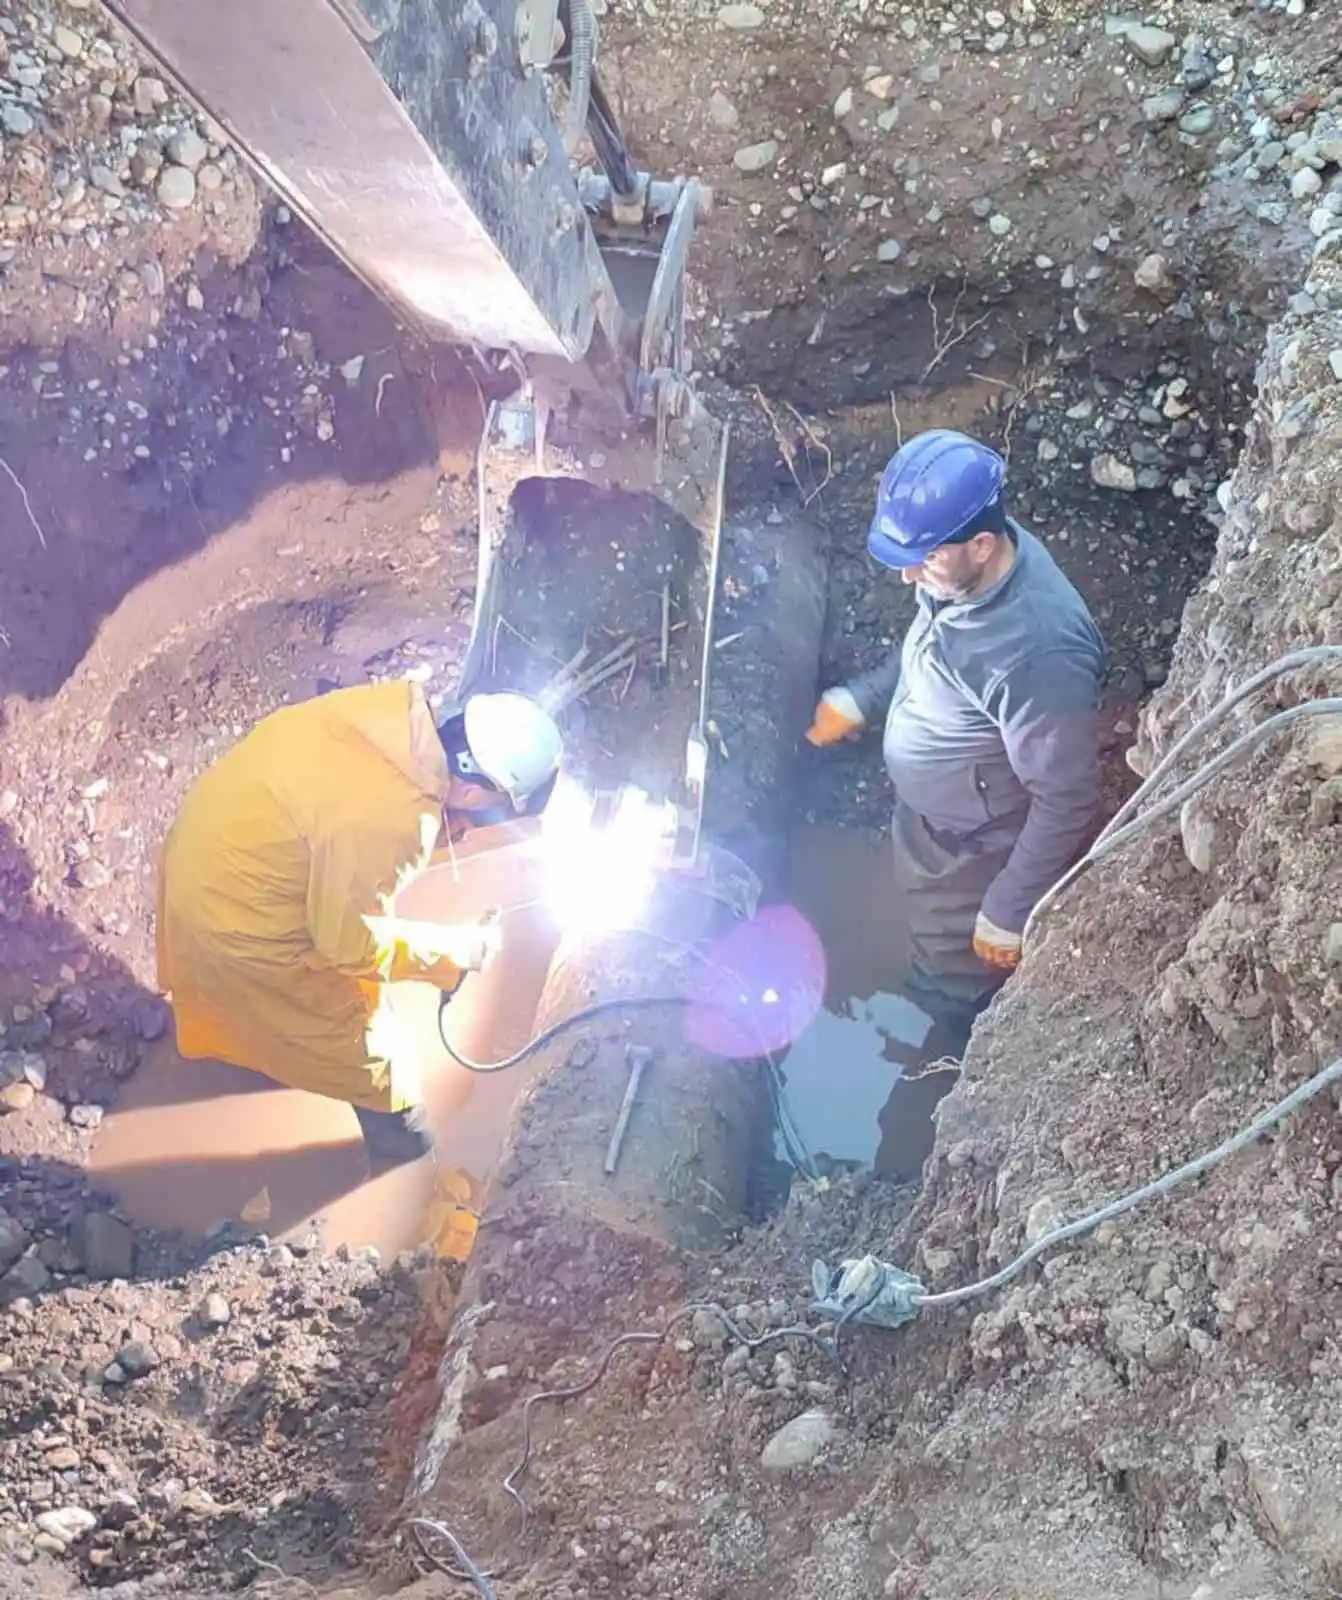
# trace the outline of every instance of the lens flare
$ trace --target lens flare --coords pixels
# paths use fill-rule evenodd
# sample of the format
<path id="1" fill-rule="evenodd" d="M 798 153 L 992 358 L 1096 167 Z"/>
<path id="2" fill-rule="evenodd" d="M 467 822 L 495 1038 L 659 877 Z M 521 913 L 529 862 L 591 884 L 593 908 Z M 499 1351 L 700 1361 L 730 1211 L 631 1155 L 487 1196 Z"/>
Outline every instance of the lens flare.
<path id="1" fill-rule="evenodd" d="M 811 1023 L 823 1004 L 827 975 L 826 956 L 818 934 L 800 910 L 786 904 L 765 907 L 754 919 L 731 929 L 711 950 L 694 989 L 694 1002 L 686 1013 L 685 1034 L 690 1043 L 725 1057 L 739 1060 L 787 1049 Z"/>

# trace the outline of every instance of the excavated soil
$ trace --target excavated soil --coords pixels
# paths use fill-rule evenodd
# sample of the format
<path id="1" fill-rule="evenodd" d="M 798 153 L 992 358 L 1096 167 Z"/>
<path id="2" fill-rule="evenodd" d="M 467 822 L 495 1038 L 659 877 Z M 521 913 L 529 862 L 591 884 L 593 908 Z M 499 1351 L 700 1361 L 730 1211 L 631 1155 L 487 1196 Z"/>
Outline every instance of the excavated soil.
<path id="1" fill-rule="evenodd" d="M 176 100 L 92 8 L 70 1 L 0 15 L 0 498 L 5 580 L 0 589 L 0 1091 L 0 1592 L 30 1595 L 327 1591 L 358 1567 L 361 1597 L 416 1577 L 396 1510 L 436 1386 L 453 1291 L 444 1269 L 222 1235 L 205 1244 L 124 1227 L 92 1191 L 85 1170 L 101 1116 L 169 1027 L 151 970 L 154 853 L 188 782 L 261 714 L 326 686 L 407 671 L 450 694 L 474 594 L 471 384 L 427 409 L 415 376 L 426 364 L 361 287 L 255 188 L 221 132 Z M 660 1349 L 624 1349 L 589 1396 L 535 1413 L 526 1537 L 500 1484 L 520 1454 L 519 1401 L 534 1389 L 583 1378 L 606 1340 L 705 1295 L 760 1332 L 805 1314 L 810 1260 L 873 1251 L 948 1286 L 1002 1265 L 1028 1236 L 1211 1144 L 1338 1051 L 1337 729 L 1319 725 L 1276 742 L 1084 882 L 1049 918 L 1025 968 L 978 1030 L 919 1190 L 858 1176 L 799 1188 L 778 1218 L 711 1263 L 631 1249 L 607 1261 L 558 1228 L 527 1243 L 525 1278 L 500 1286 L 489 1368 L 472 1375 L 467 1430 L 432 1501 L 510 1596 L 681 1595 L 788 1600 L 1011 1595 L 1323 1600 L 1341 1586 L 1336 1095 L 1195 1187 L 1055 1256 L 998 1296 L 896 1333 L 853 1332 L 845 1374 L 804 1344 L 732 1354 L 709 1315 L 681 1325 Z M 1144 767 L 1230 684 L 1288 648 L 1338 638 L 1342 350 L 1337 42 L 1324 5 L 1157 5 L 1134 34 L 1091 5 L 814 4 L 609 8 L 603 57 L 641 159 L 702 172 L 718 198 L 695 252 L 696 342 L 715 405 L 737 423 L 737 502 L 813 516 L 833 548 L 825 675 L 841 675 L 898 639 L 909 597 L 867 565 L 862 542 L 876 473 L 901 436 L 949 422 L 1009 450 L 1016 512 L 1044 537 L 1090 598 L 1114 653 L 1105 735 L 1114 801 L 1131 784 L 1124 749 Z M 874 828 L 888 804 L 874 750 L 809 760 L 798 816 Z M 823 1413 L 790 1473 L 761 1452 L 801 1412 Z M 1264 706 L 1319 692 L 1337 675 L 1283 680 Z M 434 1577 L 409 1594 L 460 1592 Z"/>

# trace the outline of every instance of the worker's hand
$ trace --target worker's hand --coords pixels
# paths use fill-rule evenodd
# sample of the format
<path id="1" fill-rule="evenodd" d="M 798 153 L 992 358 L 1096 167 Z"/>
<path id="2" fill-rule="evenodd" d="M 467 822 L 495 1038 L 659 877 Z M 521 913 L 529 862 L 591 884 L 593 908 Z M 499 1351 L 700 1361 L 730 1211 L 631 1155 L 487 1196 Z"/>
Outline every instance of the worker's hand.
<path id="1" fill-rule="evenodd" d="M 1012 971 L 1019 965 L 1022 952 L 1022 935 L 1001 929 L 980 912 L 976 920 L 973 938 L 973 950 L 977 957 L 988 966 L 1000 971 Z"/>
<path id="2" fill-rule="evenodd" d="M 453 960 L 466 971 L 484 971 L 497 956 L 502 948 L 503 930 L 498 911 L 492 909 L 475 928 L 461 931 L 460 942 L 451 952 Z"/>
<path id="3" fill-rule="evenodd" d="M 817 747 L 829 747 L 845 739 L 855 739 L 862 733 L 866 720 L 850 690 L 841 686 L 826 690 L 816 708 L 813 723 L 805 735 L 808 741 Z"/>

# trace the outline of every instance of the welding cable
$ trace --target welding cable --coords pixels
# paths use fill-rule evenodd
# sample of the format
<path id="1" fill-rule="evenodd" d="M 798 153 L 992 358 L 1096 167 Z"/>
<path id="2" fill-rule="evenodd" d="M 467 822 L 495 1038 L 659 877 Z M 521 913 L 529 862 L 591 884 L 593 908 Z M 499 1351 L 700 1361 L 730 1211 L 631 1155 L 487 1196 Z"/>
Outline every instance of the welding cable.
<path id="1" fill-rule="evenodd" d="M 572 1027 L 600 1016 L 624 1010 L 639 1010 L 660 1007 L 682 1007 L 696 1003 L 696 998 L 687 994 L 613 996 L 595 1002 L 559 1019 L 508 1056 L 492 1062 L 480 1062 L 465 1055 L 448 1040 L 445 1019 L 452 994 L 444 992 L 439 999 L 438 1030 L 443 1049 L 456 1064 L 473 1073 L 491 1074 L 510 1070 L 548 1045 Z M 780 1079 L 781 1069 L 772 1051 L 762 1048 L 761 1053 L 767 1064 L 770 1096 L 789 1157 L 793 1165 L 813 1180 L 819 1177 L 818 1169 L 800 1134 L 784 1096 Z"/>
<path id="2" fill-rule="evenodd" d="M 1342 697 L 1306 701 L 1276 714 L 1239 737 L 1196 771 L 1192 776 L 1149 809 L 1114 831 L 1108 832 L 1041 897 L 1028 917 L 1022 937 L 1023 944 L 1028 944 L 1039 921 L 1065 891 L 1096 863 L 1129 843 L 1156 822 L 1169 815 L 1226 769 L 1250 754 L 1272 734 L 1300 720 L 1314 716 L 1342 714 Z M 1152 780 L 1148 781 L 1133 799 L 1141 796 Z"/>
<path id="3" fill-rule="evenodd" d="M 561 1018 L 528 1041 L 512 1054 L 495 1062 L 480 1062 L 467 1057 L 448 1041 L 444 1020 L 452 995 L 444 991 L 440 998 L 438 1014 L 438 1031 L 443 1048 L 456 1064 L 473 1073 L 490 1074 L 511 1070 L 576 1025 L 615 1011 L 684 1006 L 693 1003 L 693 997 L 682 994 L 657 996 L 649 995 L 614 996 L 597 1001 Z"/>

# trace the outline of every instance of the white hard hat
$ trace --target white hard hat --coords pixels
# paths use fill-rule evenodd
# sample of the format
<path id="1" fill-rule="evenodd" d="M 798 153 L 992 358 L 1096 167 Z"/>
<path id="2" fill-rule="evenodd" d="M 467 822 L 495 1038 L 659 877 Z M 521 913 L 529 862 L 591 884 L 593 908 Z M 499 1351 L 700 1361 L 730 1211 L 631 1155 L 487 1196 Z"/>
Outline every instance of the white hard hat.
<path id="1" fill-rule="evenodd" d="M 477 694 L 466 701 L 464 712 L 464 734 L 469 755 L 478 772 L 509 797 L 517 811 L 522 812 L 531 796 L 554 780 L 563 754 L 562 736 L 553 718 L 533 700 L 512 692 Z"/>

